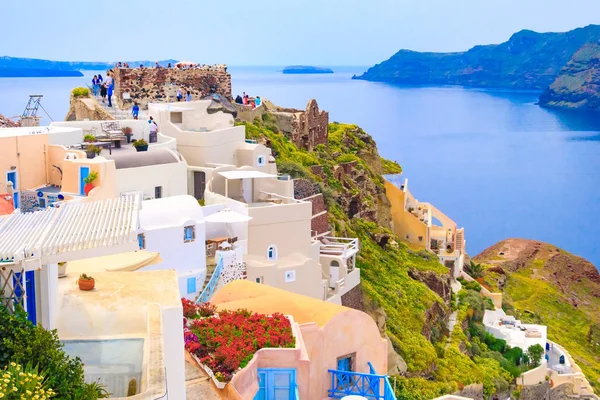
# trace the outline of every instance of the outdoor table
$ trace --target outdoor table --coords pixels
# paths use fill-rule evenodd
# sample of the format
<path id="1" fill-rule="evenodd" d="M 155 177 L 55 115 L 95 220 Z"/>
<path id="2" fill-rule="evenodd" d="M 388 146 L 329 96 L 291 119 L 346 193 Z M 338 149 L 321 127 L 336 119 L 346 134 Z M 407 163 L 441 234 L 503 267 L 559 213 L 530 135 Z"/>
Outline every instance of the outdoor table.
<path id="1" fill-rule="evenodd" d="M 218 247 L 222 242 L 228 241 L 228 242 L 233 238 L 229 237 L 221 236 L 223 237 L 217 237 L 209 239 L 206 240 L 207 244 L 216 243 L 214 244 Z"/>

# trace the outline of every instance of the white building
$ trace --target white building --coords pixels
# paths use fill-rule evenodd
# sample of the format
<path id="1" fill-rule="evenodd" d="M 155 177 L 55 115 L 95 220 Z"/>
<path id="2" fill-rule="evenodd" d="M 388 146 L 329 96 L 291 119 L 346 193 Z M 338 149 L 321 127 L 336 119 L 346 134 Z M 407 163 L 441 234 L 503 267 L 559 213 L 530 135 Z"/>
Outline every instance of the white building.
<path id="1" fill-rule="evenodd" d="M 159 253 L 162 262 L 144 267 L 139 270 L 157 270 L 172 269 L 177 272 L 179 289 L 182 296 L 194 301 L 202 288 L 206 277 L 206 249 L 205 245 L 206 233 L 203 211 L 197 200 L 191 196 L 185 195 L 144 201 L 140 213 L 140 225 L 137 236 L 139 248 Z"/>

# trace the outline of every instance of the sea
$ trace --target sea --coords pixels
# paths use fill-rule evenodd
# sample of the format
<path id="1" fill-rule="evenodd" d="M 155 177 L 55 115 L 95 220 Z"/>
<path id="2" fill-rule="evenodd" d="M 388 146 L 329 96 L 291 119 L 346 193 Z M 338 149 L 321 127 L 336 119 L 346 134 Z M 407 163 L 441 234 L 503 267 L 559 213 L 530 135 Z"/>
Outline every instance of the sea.
<path id="1" fill-rule="evenodd" d="M 467 252 L 472 256 L 503 239 L 517 237 L 548 242 L 600 265 L 600 113 L 544 109 L 537 105 L 538 92 L 480 89 L 446 86 L 403 86 L 350 79 L 352 75 L 364 72 L 367 67 L 331 67 L 335 74 L 295 75 L 281 74 L 282 66 L 264 67 L 234 67 L 230 67 L 233 95 L 244 93 L 268 99 L 281 106 L 303 108 L 314 97 L 321 108 L 329 111 L 330 121 L 358 124 L 375 139 L 381 156 L 400 162 L 403 169 L 402 177 L 394 177 L 396 183 L 408 178 L 408 187 L 418 200 L 432 203 L 465 229 Z M 94 71 L 84 71 L 84 78 L 0 78 L 0 112 L 6 116 L 21 115 L 30 94 L 42 94 L 42 123 L 63 119 L 68 111 L 70 90 L 91 80 Z"/>

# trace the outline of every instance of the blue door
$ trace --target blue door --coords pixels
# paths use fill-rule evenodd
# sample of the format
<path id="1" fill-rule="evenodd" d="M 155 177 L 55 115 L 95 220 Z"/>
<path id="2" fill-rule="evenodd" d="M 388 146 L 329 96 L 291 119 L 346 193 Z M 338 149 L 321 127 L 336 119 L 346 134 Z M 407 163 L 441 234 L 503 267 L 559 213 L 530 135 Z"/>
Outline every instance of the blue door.
<path id="1" fill-rule="evenodd" d="M 340 371 L 348 371 L 348 372 L 352 371 L 352 365 L 350 356 L 342 358 L 339 358 L 337 362 L 337 370 Z M 338 377 L 337 388 L 340 389 L 345 388 L 351 386 L 351 376 L 347 374 L 339 374 Z"/>
<path id="2" fill-rule="evenodd" d="M 33 324 L 37 324 L 36 290 L 35 285 L 35 271 L 27 271 L 25 274 L 25 282 L 22 281 L 23 277 L 23 273 L 14 273 L 13 277 L 14 297 L 15 298 L 14 303 L 24 307 L 26 303 L 28 318 Z M 24 293 L 22 289 L 22 285 L 25 289 Z"/>
<path id="3" fill-rule="evenodd" d="M 80 169 L 80 195 L 85 195 L 84 188 L 85 184 L 84 180 L 88 177 L 90 172 L 90 169 L 91 168 L 82 166 Z"/>
<path id="4" fill-rule="evenodd" d="M 37 315 L 36 298 L 35 275 L 35 271 L 27 271 L 25 275 L 26 302 L 27 306 L 28 319 L 35 325 L 37 324 Z"/>
<path id="5" fill-rule="evenodd" d="M 258 368 L 259 390 L 253 400 L 298 400 L 296 397 L 296 369 L 282 369 Z"/>
<path id="6" fill-rule="evenodd" d="M 16 171 L 12 171 L 7 173 L 7 182 L 12 182 L 13 186 L 13 192 L 12 194 L 13 198 L 13 202 L 15 209 L 19 209 L 19 195 L 18 186 L 17 173 Z"/>

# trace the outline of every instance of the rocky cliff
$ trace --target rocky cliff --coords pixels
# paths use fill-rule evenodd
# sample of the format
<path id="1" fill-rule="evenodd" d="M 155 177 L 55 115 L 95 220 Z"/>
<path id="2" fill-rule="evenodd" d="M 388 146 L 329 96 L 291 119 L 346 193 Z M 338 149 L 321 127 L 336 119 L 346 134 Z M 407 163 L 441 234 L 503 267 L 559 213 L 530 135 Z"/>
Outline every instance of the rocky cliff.
<path id="1" fill-rule="evenodd" d="M 358 292 L 352 294 L 352 299 L 342 299 L 344 305 L 360 308 L 372 316 L 389 345 L 389 374 L 394 375 L 397 397 L 404 400 L 428 400 L 449 393 L 476 393 L 477 398 L 489 398 L 493 393 L 506 393 L 514 376 L 505 367 L 508 362 L 500 353 L 471 351 L 475 343 L 468 330 L 473 315 L 481 319 L 484 300 L 478 292 L 469 291 L 464 293 L 475 305 L 461 299 L 460 322 L 449 332 L 449 316 L 458 303 L 450 290 L 448 269 L 441 264 L 435 255 L 426 251 L 413 251 L 389 230 L 391 218 L 390 204 L 386 197 L 382 174 L 401 172 L 400 165 L 380 158 L 374 140 L 356 125 L 329 123 L 327 143 L 318 145 L 311 149 L 301 149 L 280 131 L 275 118 L 267 112 L 252 123 L 245 122 L 247 138 L 256 140 L 271 147 L 280 171 L 301 179 L 301 186 L 295 188 L 299 199 L 320 191 L 326 201 L 329 228 L 334 235 L 359 238 L 361 250 L 357 259 L 357 266 L 361 271 L 361 284 Z"/>
<path id="2" fill-rule="evenodd" d="M 600 41 L 600 25 L 591 25 L 562 33 L 539 33 L 528 30 L 524 30 L 514 34 L 508 41 L 497 45 L 476 46 L 466 52 L 446 53 L 422 53 L 406 50 L 401 50 L 386 61 L 376 65 L 354 79 L 360 79 L 401 84 L 457 85 L 479 87 L 498 87 L 503 88 L 544 90 L 553 84 L 553 89 L 542 98 L 546 105 L 593 108 L 598 102 L 598 88 L 597 60 L 595 47 L 588 44 Z M 586 97 L 590 91 L 594 94 L 590 98 Z"/>
<path id="3" fill-rule="evenodd" d="M 81 121 L 88 120 L 93 121 L 114 120 L 114 117 L 107 112 L 97 101 L 95 98 L 89 95 L 85 96 L 80 96 L 78 97 L 71 94 L 70 101 L 70 107 L 64 121 Z"/>
<path id="4" fill-rule="evenodd" d="M 522 320 L 548 326 L 548 337 L 564 346 L 575 359 L 596 391 L 600 390 L 600 275 L 594 264 L 547 243 L 521 239 L 508 239 L 488 248 L 474 258 L 475 262 L 484 264 L 486 268 L 480 282 L 494 291 L 501 291 L 504 295 L 503 308 L 513 311 Z"/>
<path id="5" fill-rule="evenodd" d="M 0 128 L 7 128 L 16 127 L 20 126 L 20 124 L 9 119 L 0 114 Z"/>
<path id="6" fill-rule="evenodd" d="M 600 110 L 600 42 L 586 44 L 574 54 L 572 58 L 562 70 L 554 82 L 544 92 L 540 97 L 540 104 L 544 106 L 578 109 L 585 109 Z"/>

